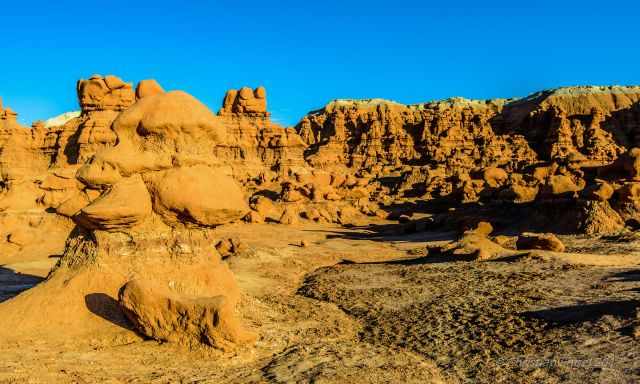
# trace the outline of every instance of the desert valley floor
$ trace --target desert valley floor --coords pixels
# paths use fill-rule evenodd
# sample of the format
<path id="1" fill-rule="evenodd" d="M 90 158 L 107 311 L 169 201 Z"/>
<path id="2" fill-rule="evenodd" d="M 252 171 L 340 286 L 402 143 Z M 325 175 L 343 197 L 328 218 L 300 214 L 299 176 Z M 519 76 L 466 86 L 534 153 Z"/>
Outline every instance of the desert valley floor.
<path id="1" fill-rule="evenodd" d="M 567 246 L 565 254 L 546 251 L 526 252 L 494 260 L 473 263 L 429 255 L 426 249 L 454 239 L 453 233 L 425 232 L 408 234 L 401 223 L 381 222 L 353 229 L 323 225 L 288 227 L 270 224 L 233 225 L 217 230 L 218 237 L 233 236 L 247 245 L 243 251 L 226 258 L 243 293 L 239 308 L 249 326 L 261 335 L 255 346 L 226 354 L 206 349 L 194 350 L 144 339 L 124 330 L 128 325 L 117 324 L 89 341 L 61 335 L 56 342 L 36 338 L 0 345 L 0 383 L 36 382 L 87 383 L 185 383 L 396 382 L 423 383 L 427 382 L 630 383 L 640 380 L 640 350 L 632 335 L 640 305 L 640 236 L 631 234 L 596 239 L 579 236 L 562 237 Z M 0 274 L 0 297 L 5 300 L 43 279 L 56 259 L 21 260 L 2 267 Z M 94 314 L 111 323 L 108 311 Z"/>

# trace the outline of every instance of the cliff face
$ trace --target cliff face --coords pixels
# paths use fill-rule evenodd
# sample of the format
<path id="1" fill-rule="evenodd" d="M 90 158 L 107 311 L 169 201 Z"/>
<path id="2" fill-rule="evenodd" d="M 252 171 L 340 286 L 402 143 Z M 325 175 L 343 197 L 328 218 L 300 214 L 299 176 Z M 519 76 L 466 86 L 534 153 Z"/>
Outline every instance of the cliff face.
<path id="1" fill-rule="evenodd" d="M 419 196 L 423 202 L 435 199 L 449 204 L 496 201 L 514 203 L 535 202 L 538 208 L 523 214 L 522 223 L 536 223 L 541 229 L 558 223 L 554 230 L 593 233 L 619 230 L 624 223 L 640 222 L 640 183 L 638 178 L 640 147 L 640 87 L 616 87 L 573 87 L 540 92 L 523 99 L 476 101 L 458 98 L 417 105 L 404 105 L 384 100 L 338 100 L 304 117 L 297 127 L 302 138 L 309 146 L 306 153 L 308 162 L 317 167 L 350 169 L 364 175 L 396 180 L 390 191 L 394 196 Z M 562 210 L 554 207 L 561 201 L 569 202 Z M 564 217 L 552 217 L 547 214 L 563 211 Z M 449 214 L 446 219 L 450 221 L 455 215 Z"/>
<path id="2" fill-rule="evenodd" d="M 639 137 L 640 119 L 638 102 L 640 102 L 640 87 L 614 87 L 576 87 L 562 88 L 551 91 L 540 92 L 509 104 L 505 109 L 497 125 L 498 130 L 522 134 L 543 159 L 547 159 L 567 157 L 571 154 L 596 163 L 604 163 L 612 161 L 628 148 L 640 145 Z"/>
<path id="3" fill-rule="evenodd" d="M 520 161 L 531 162 L 536 161 L 536 156 L 521 135 L 497 134 L 490 123 L 504 108 L 504 101 L 481 102 L 462 99 L 452 99 L 445 101 L 420 105 L 404 105 L 384 100 L 355 101 L 347 100 L 334 101 L 321 110 L 307 115 L 297 126 L 301 137 L 309 144 L 308 159 L 315 166 L 328 166 L 340 164 L 356 168 L 369 168 L 382 165 L 426 165 L 473 168 L 477 166 L 500 165 L 509 166 Z"/>
<path id="4" fill-rule="evenodd" d="M 420 164 L 438 166 L 443 165 L 450 169 L 495 166 L 514 168 L 542 161 L 572 157 L 601 163 L 610 162 L 626 149 L 638 144 L 640 87 L 577 87 L 541 92 L 520 100 L 499 100 L 477 101 L 458 98 L 416 105 L 405 105 L 378 99 L 361 101 L 349 100 L 337 100 L 303 118 L 296 128 L 309 147 L 308 160 L 315 166 L 345 165 L 357 168 L 366 168 L 376 165 Z"/>

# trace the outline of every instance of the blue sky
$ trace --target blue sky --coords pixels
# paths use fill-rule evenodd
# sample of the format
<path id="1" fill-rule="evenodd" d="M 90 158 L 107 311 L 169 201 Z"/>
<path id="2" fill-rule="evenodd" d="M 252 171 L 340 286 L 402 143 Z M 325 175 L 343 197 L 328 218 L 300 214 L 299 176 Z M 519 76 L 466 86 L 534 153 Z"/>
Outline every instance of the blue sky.
<path id="1" fill-rule="evenodd" d="M 5 104 L 16 110 L 24 123 L 78 109 L 75 93 L 75 80 L 95 74 L 115 74 L 130 82 L 155 77 L 165 88 L 189 91 L 217 112 L 226 88 L 263 85 L 267 87 L 269 107 L 276 121 L 293 125 L 308 111 L 319 108 L 332 99 L 382 97 L 410 104 L 454 96 L 481 98 L 524 96 L 537 90 L 567 85 L 598 84 L 640 84 L 640 4 L 632 1 L 455 1 L 228 1 L 74 1 L 14 1 L 3 3 L 0 18 L 0 94 Z"/>

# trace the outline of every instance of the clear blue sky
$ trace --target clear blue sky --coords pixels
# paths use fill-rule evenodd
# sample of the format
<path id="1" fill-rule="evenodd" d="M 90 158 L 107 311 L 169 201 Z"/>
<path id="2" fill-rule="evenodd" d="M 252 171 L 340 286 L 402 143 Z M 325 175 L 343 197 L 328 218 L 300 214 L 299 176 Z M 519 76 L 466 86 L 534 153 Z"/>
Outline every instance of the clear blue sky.
<path id="1" fill-rule="evenodd" d="M 21 121 L 26 123 L 76 109 L 75 80 L 95 74 L 115 74 L 132 83 L 145 78 L 155 78 L 167 89 L 182 89 L 196 96 L 216 112 L 226 89 L 246 85 L 267 87 L 269 108 L 276 120 L 294 125 L 307 111 L 321 107 L 331 99 L 380 97 L 410 103 L 455 96 L 482 98 L 524 96 L 537 90 L 566 85 L 593 84 L 640 84 L 640 6 L 637 1 L 512 1 L 345 1 L 159 1 L 84 1 L 3 1 L 0 19 L 0 96 L 21 115 Z"/>

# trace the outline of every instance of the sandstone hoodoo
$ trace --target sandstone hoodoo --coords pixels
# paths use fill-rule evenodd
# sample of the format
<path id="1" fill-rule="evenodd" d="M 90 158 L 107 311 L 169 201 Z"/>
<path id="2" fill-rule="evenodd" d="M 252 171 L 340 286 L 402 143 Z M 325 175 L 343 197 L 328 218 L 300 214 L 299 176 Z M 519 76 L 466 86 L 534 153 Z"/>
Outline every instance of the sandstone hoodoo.
<path id="1" fill-rule="evenodd" d="M 243 343 L 253 339 L 235 318 L 234 308 L 239 299 L 239 291 L 233 275 L 210 243 L 208 228 L 242 218 L 249 210 L 242 191 L 222 162 L 211 155 L 211 148 L 226 141 L 226 133 L 209 110 L 193 97 L 181 91 L 146 95 L 117 116 L 111 128 L 117 136 L 117 144 L 99 151 L 76 174 L 88 198 L 77 197 L 65 210 L 77 225 L 68 238 L 61 258 L 45 282 L 13 300 L 0 305 L 0 310 L 11 313 L 0 321 L 4 330 L 14 329 L 20 322 L 23 332 L 52 332 L 66 327 L 86 336 L 104 332 L 105 323 L 91 313 L 107 310 L 113 323 L 126 326 L 128 318 L 137 330 L 149 337 L 164 341 L 199 342 L 226 349 L 235 343 Z M 121 289 L 120 302 L 124 313 L 114 303 Z M 122 84 L 115 82 L 114 89 L 123 89 Z"/>
<path id="2" fill-rule="evenodd" d="M 218 120 L 225 128 L 229 137 L 229 142 L 224 146 L 217 146 L 216 155 L 227 160 L 232 166 L 237 177 L 249 182 L 264 178 L 266 173 L 274 172 L 280 174 L 286 174 L 290 169 L 304 168 L 306 164 L 303 156 L 303 152 L 306 146 L 293 128 L 283 127 L 270 120 L 270 114 L 267 110 L 267 93 L 265 87 L 259 87 L 253 90 L 248 87 L 244 87 L 239 90 L 229 90 L 224 97 L 222 106 L 218 113 Z"/>
<path id="3" fill-rule="evenodd" d="M 267 112 L 266 89 L 261 86 L 253 90 L 248 87 L 244 87 L 239 90 L 232 89 L 227 91 L 224 98 L 222 108 L 219 115 L 238 114 L 261 118 L 267 118 L 271 115 Z"/>
<path id="4" fill-rule="evenodd" d="M 116 141 L 116 135 L 111 128 L 111 124 L 119 112 L 123 111 L 133 104 L 135 100 L 135 96 L 131 83 L 126 83 L 116 76 L 105 76 L 95 75 L 86 80 L 79 80 L 77 84 L 78 97 L 82 111 L 79 123 L 77 141 L 78 149 L 77 160 L 80 164 L 90 158 L 96 151 L 113 145 Z"/>

